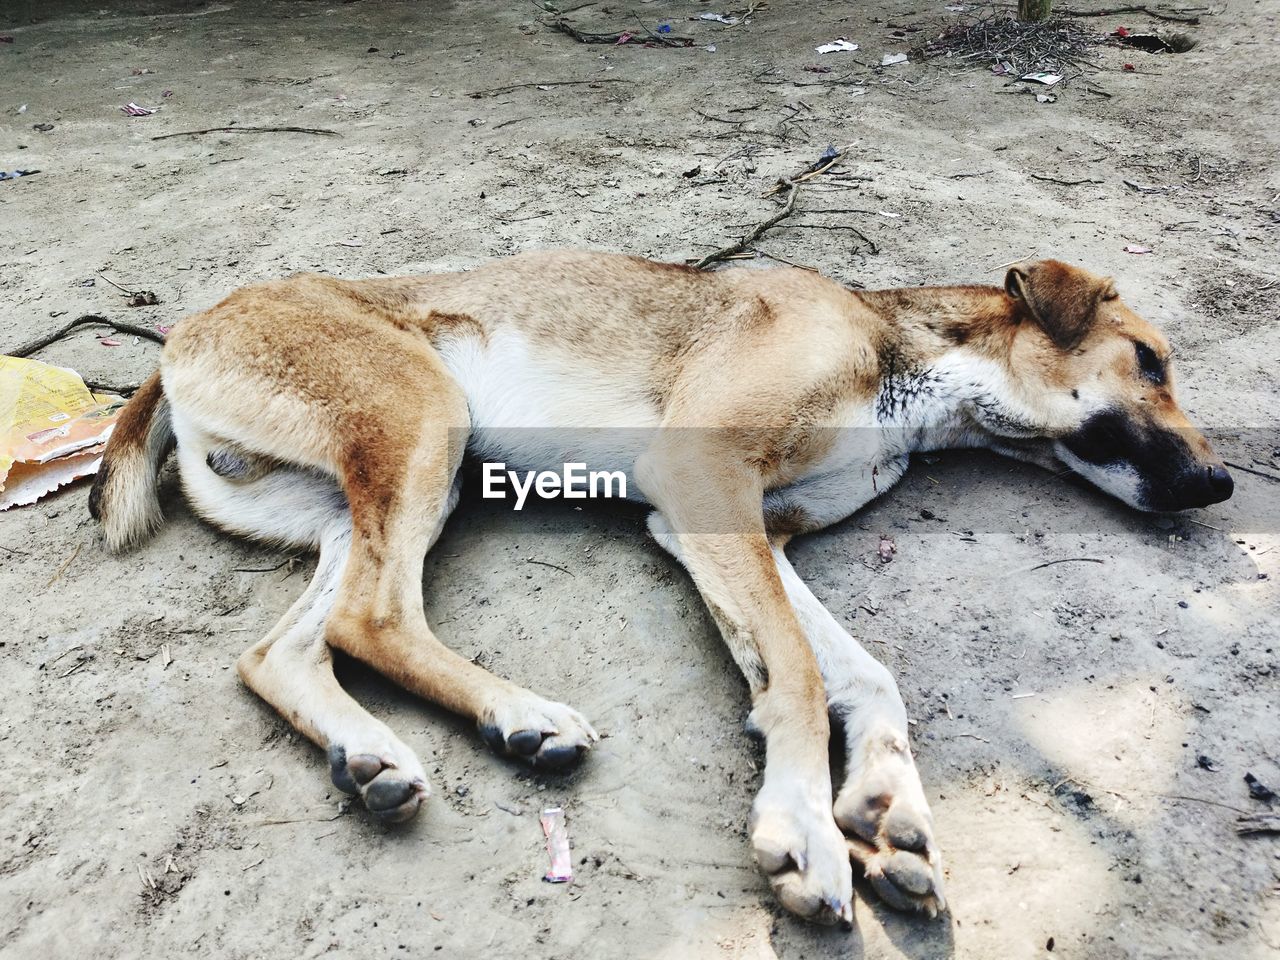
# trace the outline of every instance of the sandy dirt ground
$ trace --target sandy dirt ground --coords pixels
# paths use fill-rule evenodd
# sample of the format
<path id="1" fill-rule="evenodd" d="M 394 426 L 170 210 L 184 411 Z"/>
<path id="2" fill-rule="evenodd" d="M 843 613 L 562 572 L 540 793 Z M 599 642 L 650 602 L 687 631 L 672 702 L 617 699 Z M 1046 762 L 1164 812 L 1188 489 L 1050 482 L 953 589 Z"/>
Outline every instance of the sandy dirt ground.
<path id="1" fill-rule="evenodd" d="M 782 914 L 751 862 L 745 824 L 761 757 L 742 729 L 747 695 L 687 577 L 649 540 L 638 510 L 544 505 L 521 515 L 469 494 L 426 566 L 428 616 L 453 646 L 501 674 L 582 710 L 607 737 L 575 775 L 539 778 L 491 755 L 467 725 L 345 662 L 342 681 L 424 757 L 436 794 L 413 824 L 388 831 L 339 801 L 321 755 L 238 683 L 232 663 L 300 593 L 314 561 L 232 540 L 196 520 L 167 482 L 167 525 L 145 550 L 112 558 L 98 545 L 81 486 L 0 518 L 0 955 L 13 958 L 424 956 L 530 958 L 1271 957 L 1280 952 L 1280 849 L 1274 836 L 1239 837 L 1236 817 L 1269 809 L 1247 793 L 1246 772 L 1280 790 L 1278 483 L 1240 470 L 1233 501 L 1180 517 L 1141 516 L 1075 482 L 981 454 L 919 458 L 907 480 L 857 517 L 790 549 L 812 589 L 899 677 L 945 860 L 951 911 L 935 921 L 895 914 L 862 889 L 853 933 L 810 927 Z M 1038 252 L 1115 274 L 1129 303 L 1164 327 L 1176 345 L 1182 402 L 1231 462 L 1280 476 L 1277 226 L 1277 2 L 1227 0 L 1186 30 L 1199 46 L 1177 57 L 1104 49 L 1100 71 L 1043 104 L 989 71 L 915 62 L 881 69 L 880 59 L 954 16 L 941 2 L 770 3 L 737 27 L 689 19 L 717 7 L 676 1 L 589 6 L 570 15 L 585 30 L 671 26 L 697 43 L 685 49 L 584 45 L 542 26 L 531 3 L 6 3 L 1 12 L 0 168 L 43 171 L 0 186 L 0 346 L 11 347 L 84 312 L 167 326 L 245 283 L 311 269 L 348 277 L 463 268 L 523 249 L 574 245 L 679 260 L 719 248 L 777 209 L 760 194 L 837 143 L 852 145 L 842 178 L 803 192 L 790 227 L 769 232 L 757 248 L 864 286 L 1000 280 L 1003 264 Z M 102 382 L 135 384 L 155 366 L 156 345 L 129 337 L 109 348 L 86 330 L 39 354 Z M 575 883 L 547 885 L 538 810 L 563 804 L 574 846 Z M 330 128 L 342 134 L 153 136 L 232 123 Z M 160 305 L 130 309 L 102 276 L 159 294 Z M 1160 24 L 1132 13 L 1086 21 L 1101 32 Z M 863 49 L 820 58 L 813 47 L 844 34 Z M 875 558 L 882 532 L 899 546 L 891 564 Z M 161 111 L 135 119 L 117 109 L 129 100 Z"/>

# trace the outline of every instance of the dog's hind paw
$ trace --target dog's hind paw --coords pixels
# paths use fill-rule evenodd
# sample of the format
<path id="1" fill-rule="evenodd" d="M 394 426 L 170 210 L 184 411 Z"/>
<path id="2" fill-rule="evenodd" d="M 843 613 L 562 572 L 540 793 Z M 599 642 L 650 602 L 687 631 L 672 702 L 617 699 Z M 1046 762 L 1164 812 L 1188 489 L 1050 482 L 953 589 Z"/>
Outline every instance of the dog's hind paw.
<path id="1" fill-rule="evenodd" d="M 840 791 L 834 806 L 835 819 L 846 836 L 850 858 L 861 865 L 869 882 L 880 898 L 895 909 L 920 911 L 932 917 L 946 909 L 941 855 L 933 834 L 933 820 L 905 739 L 894 733 L 870 736 L 861 767 Z"/>
<path id="2" fill-rule="evenodd" d="M 564 704 L 548 701 L 531 694 L 501 702 L 480 724 L 481 737 L 498 754 L 526 761 L 538 769 L 563 770 L 576 765 L 600 737 L 582 715 Z"/>
<path id="3" fill-rule="evenodd" d="M 341 790 L 360 797 L 371 814 L 388 823 L 398 823 L 411 819 L 431 792 L 424 775 L 413 754 L 397 759 L 390 750 L 375 752 L 350 752 L 341 744 L 333 744 L 328 749 L 332 782 Z"/>

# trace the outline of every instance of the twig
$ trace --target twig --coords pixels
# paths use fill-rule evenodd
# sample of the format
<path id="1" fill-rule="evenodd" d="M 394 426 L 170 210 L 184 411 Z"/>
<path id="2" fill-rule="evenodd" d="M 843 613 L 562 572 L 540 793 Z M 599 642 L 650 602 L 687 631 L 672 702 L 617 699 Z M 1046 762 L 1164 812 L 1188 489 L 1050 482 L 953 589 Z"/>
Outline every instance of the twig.
<path id="1" fill-rule="evenodd" d="M 1103 17 L 1128 13 L 1142 13 L 1160 20 L 1193 24 L 1200 24 L 1200 17 L 1195 15 L 1185 16 L 1175 14 L 1157 12 L 1143 5 L 1119 7 L 1088 11 L 1062 10 L 1057 11 L 1058 15 L 1073 17 Z"/>
<path id="2" fill-rule="evenodd" d="M 1090 562 L 1100 564 L 1106 562 L 1102 559 L 1085 557 L 1075 557 L 1073 558 L 1064 558 L 1050 561 L 1030 567 L 1026 572 L 1030 572 L 1057 564 L 1072 562 Z"/>
<path id="3" fill-rule="evenodd" d="M 982 170 L 984 171 L 971 172 L 967 172 L 949 175 L 948 179 L 958 180 L 963 179 L 981 177 L 993 173 L 995 170 Z"/>
<path id="4" fill-rule="evenodd" d="M 89 657 L 77 661 L 76 664 L 63 673 L 58 676 L 58 679 L 63 679 L 73 674 L 83 667 L 89 662 Z"/>
<path id="5" fill-rule="evenodd" d="M 97 274 L 98 278 L 103 280 L 117 289 L 127 294 L 132 295 L 138 291 L 131 290 L 119 284 L 102 274 Z"/>
<path id="6" fill-rule="evenodd" d="M 827 225 L 823 224 L 789 224 L 786 229 L 807 229 L 830 230 L 847 230 L 851 232 L 868 245 L 869 252 L 874 255 L 879 253 L 879 246 L 868 236 L 856 227 L 846 224 Z"/>
<path id="7" fill-rule="evenodd" d="M 542 21 L 545 25 L 558 32 L 562 33 L 583 44 L 617 45 L 621 42 L 625 43 L 637 35 L 632 29 L 604 33 L 584 32 L 559 15 L 549 22 Z M 641 31 L 648 35 L 650 41 L 666 47 L 684 48 L 692 46 L 694 42 L 692 38 L 665 34 L 654 33 L 637 18 L 637 22 Z"/>
<path id="8" fill-rule="evenodd" d="M 556 569 L 572 576 L 576 576 L 572 571 L 562 566 L 553 563 L 542 561 L 532 558 L 526 558 L 526 562 Z"/>
<path id="9" fill-rule="evenodd" d="M 81 551 L 83 546 L 83 542 L 77 544 L 74 550 L 68 558 L 60 565 L 55 573 L 45 585 L 46 590 L 62 577 L 65 572 L 76 559 Z"/>
<path id="10" fill-rule="evenodd" d="M 7 355 L 20 358 L 27 357 L 61 339 L 73 330 L 86 325 L 101 325 L 110 327 L 119 332 L 145 338 L 161 344 L 165 342 L 164 336 L 153 329 L 116 321 L 97 315 L 81 315 L 53 333 L 30 342 L 11 351 L 7 351 Z"/>
<path id="11" fill-rule="evenodd" d="M 735 125 L 742 125 L 748 121 L 718 117 L 704 112 L 694 107 L 693 112 L 706 119 L 717 122 Z"/>
<path id="12" fill-rule="evenodd" d="M 712 264 L 722 261 L 745 251 L 768 230 L 792 214 L 800 187 L 800 182 L 788 181 L 790 191 L 782 210 L 772 217 L 756 226 L 752 231 L 735 243 L 702 258 L 692 265 L 697 269 L 705 269 Z"/>
<path id="13" fill-rule="evenodd" d="M 289 132 L 325 136 L 342 137 L 339 132 L 327 129 L 292 126 L 227 126 L 183 131 L 151 137 L 154 141 L 183 136 L 190 136 L 214 133 L 285 133 Z"/>
<path id="14" fill-rule="evenodd" d="M 1145 194 L 1169 192 L 1174 190 L 1181 189 L 1181 185 L 1169 185 L 1165 186 L 1153 185 L 1143 185 L 1127 179 L 1123 179 L 1123 183 L 1134 191 Z"/>
<path id="15" fill-rule="evenodd" d="M 1067 186 L 1072 186 L 1086 184 L 1099 184 L 1104 182 L 1102 179 L 1090 178 L 1071 180 L 1066 180 L 1033 173 L 1029 175 L 1032 179 Z"/>
<path id="16" fill-rule="evenodd" d="M 75 644 L 56 656 L 45 664 L 44 666 L 53 666 L 75 650 L 84 648 L 82 644 Z"/>
<path id="17" fill-rule="evenodd" d="M 499 87 L 483 89 L 466 94 L 468 97 L 477 99 L 486 96 L 494 96 L 520 89 L 531 88 L 542 88 L 581 85 L 593 85 L 607 83 L 628 83 L 632 81 L 621 78 L 598 78 L 577 80 L 528 82 L 512 84 Z"/>
<path id="18" fill-rule="evenodd" d="M 813 267 L 767 251 L 762 249 L 756 249 L 758 254 L 767 258 L 773 260 L 810 272 L 819 273 L 818 268 Z"/>
<path id="19" fill-rule="evenodd" d="M 842 159 L 845 151 L 841 150 L 822 160 L 800 174 L 790 178 L 780 178 L 776 184 L 762 196 L 766 197 L 771 196 L 787 188 L 807 181 L 826 172 Z"/>
<path id="20" fill-rule="evenodd" d="M 346 810 L 340 810 L 332 816 L 328 817 L 308 817 L 284 819 L 269 819 L 252 822 L 250 825 L 255 826 L 263 826 L 292 824 L 308 822 L 330 822 L 346 815 Z"/>
<path id="21" fill-rule="evenodd" d="M 522 217 L 505 217 L 495 214 L 495 218 L 505 223 L 522 222 L 539 219 L 552 215 L 552 211 L 542 211 L 542 212 Z"/>
<path id="22" fill-rule="evenodd" d="M 1224 461 L 1224 465 L 1276 482 L 1280 482 L 1280 476 L 1273 475 L 1241 464 L 1229 461 Z"/>
<path id="23" fill-rule="evenodd" d="M 94 393 L 110 393 L 128 397 L 141 388 L 141 383 L 115 384 L 84 378 L 85 385 Z"/>
<path id="24" fill-rule="evenodd" d="M 1261 813 L 1263 814 L 1247 815 L 1239 818 L 1236 825 L 1237 833 L 1243 836 L 1253 835 L 1274 834 L 1280 833 L 1280 814 L 1272 813 Z"/>
<path id="25" fill-rule="evenodd" d="M 1174 795 L 1158 793 L 1154 795 L 1162 799 L 1173 800 L 1178 800 L 1199 803 L 1213 806 L 1233 811 L 1239 814 L 1247 815 L 1249 812 L 1237 807 L 1224 803 L 1199 797 L 1184 795 Z"/>
<path id="26" fill-rule="evenodd" d="M 1226 531 L 1221 528 L 1208 523 L 1191 518 L 1183 518 L 1193 524 L 1208 528 L 1220 532 L 1225 533 Z"/>
<path id="27" fill-rule="evenodd" d="M 298 560 L 298 557 L 287 557 L 279 563 L 273 566 L 264 568 L 233 568 L 233 572 L 262 573 L 274 572 Z"/>

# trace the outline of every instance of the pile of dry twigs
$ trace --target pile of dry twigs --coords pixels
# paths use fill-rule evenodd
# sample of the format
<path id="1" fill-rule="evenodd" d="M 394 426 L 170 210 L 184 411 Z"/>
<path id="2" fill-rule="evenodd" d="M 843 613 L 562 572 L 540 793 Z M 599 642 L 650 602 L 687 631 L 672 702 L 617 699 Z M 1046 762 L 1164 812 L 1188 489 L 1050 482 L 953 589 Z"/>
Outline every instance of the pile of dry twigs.
<path id="1" fill-rule="evenodd" d="M 1021 22 L 1004 12 L 991 12 L 976 19 L 952 25 L 916 46 L 916 54 L 924 59 L 945 57 L 956 63 L 990 66 L 998 72 L 1018 76 L 1034 71 L 1048 71 L 1060 74 L 1066 83 L 1095 65 L 1097 54 L 1095 48 L 1106 40 L 1105 35 L 1085 28 L 1071 18 L 1059 17 L 1039 22 Z"/>

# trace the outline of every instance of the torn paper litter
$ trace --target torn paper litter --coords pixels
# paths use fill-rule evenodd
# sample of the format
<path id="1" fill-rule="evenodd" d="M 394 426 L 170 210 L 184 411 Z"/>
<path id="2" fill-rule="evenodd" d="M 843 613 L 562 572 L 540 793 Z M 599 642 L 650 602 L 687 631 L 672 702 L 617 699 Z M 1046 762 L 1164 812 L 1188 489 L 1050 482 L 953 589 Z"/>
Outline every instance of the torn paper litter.
<path id="1" fill-rule="evenodd" d="M 110 435 L 125 399 L 113 394 L 93 394 L 74 371 L 31 360 L 0 355 L 0 510 L 29 503 L 77 478 L 94 474 L 101 459 L 101 447 Z"/>

